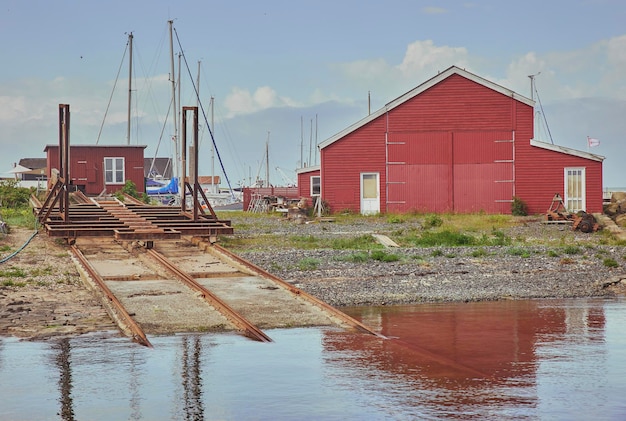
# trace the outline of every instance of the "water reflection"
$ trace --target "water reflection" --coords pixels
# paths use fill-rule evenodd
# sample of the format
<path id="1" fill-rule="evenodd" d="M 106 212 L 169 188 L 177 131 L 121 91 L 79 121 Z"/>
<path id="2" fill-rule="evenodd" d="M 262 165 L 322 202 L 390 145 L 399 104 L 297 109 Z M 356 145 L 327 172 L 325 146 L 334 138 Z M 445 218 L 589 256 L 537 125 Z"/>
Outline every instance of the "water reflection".
<path id="1" fill-rule="evenodd" d="M 406 387 L 397 397 L 403 406 L 416 406 L 432 410 L 431 414 L 448 418 L 467 418 L 474 411 L 483 412 L 485 408 L 515 408 L 516 418 L 533 417 L 539 404 L 537 374 L 541 360 L 549 356 L 537 349 L 549 348 L 557 353 L 566 351 L 563 347 L 588 342 L 602 342 L 604 338 L 605 315 L 603 304 L 572 306 L 553 306 L 550 302 L 526 301 L 525 302 L 471 303 L 455 305 L 425 305 L 406 307 L 359 308 L 346 311 L 393 340 L 378 341 L 363 335 L 347 335 L 343 332 L 329 332 L 324 338 L 324 344 L 330 364 L 341 367 L 341 371 L 357 373 L 378 392 L 382 383 L 387 387 L 401 380 Z"/>
<path id="2" fill-rule="evenodd" d="M 184 393 L 184 414 L 186 420 L 204 420 L 204 410 L 202 400 L 201 354 L 202 350 L 200 338 L 196 336 L 192 338 L 184 336 L 182 340 L 182 382 Z"/>
<path id="3" fill-rule="evenodd" d="M 430 305 L 349 309 L 350 313 L 394 340 L 387 340 L 338 329 L 281 329 L 270 332 L 275 341 L 267 345 L 235 335 L 211 335 L 165 336 L 150 338 L 155 349 L 138 346 L 118 335 L 91 335 L 70 339 L 30 342 L 0 337 L 0 419 L 181 420 L 238 419 L 305 420 L 470 419 L 490 420 L 529 419 L 583 420 L 588 419 L 626 419 L 626 335 L 626 301 L 580 300 L 553 300 Z"/>
<path id="4" fill-rule="evenodd" d="M 61 407 L 59 415 L 65 421 L 73 421 L 74 419 L 73 401 L 71 391 L 72 393 L 72 386 L 71 357 L 70 355 L 71 347 L 69 339 L 66 338 L 59 341 L 55 346 L 58 351 L 56 358 L 56 365 L 59 370 L 59 381 L 58 383 L 60 395 L 59 402 L 60 400 Z"/>

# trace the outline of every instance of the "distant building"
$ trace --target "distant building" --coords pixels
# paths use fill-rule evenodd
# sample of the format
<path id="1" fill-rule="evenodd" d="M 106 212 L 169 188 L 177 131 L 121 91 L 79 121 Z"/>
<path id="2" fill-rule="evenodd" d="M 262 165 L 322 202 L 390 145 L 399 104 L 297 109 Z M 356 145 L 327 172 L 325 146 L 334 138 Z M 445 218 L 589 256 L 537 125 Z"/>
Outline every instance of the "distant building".
<path id="1" fill-rule="evenodd" d="M 318 194 L 334 211 L 348 210 L 363 213 L 444 212 L 470 213 L 474 212 L 511 213 L 511 203 L 516 196 L 526 203 L 530 214 L 546 213 L 556 193 L 560 195 L 569 211 L 602 212 L 602 156 L 534 140 L 534 101 L 458 67 L 452 66 L 320 144 L 320 166 L 297 170 L 299 195 L 310 199 Z"/>
<path id="2" fill-rule="evenodd" d="M 70 184 L 87 195 L 97 195 L 101 193 L 114 193 L 122 189 L 128 180 L 133 182 L 140 193 L 145 191 L 144 166 L 144 150 L 146 146 L 117 145 L 113 146 L 89 145 L 71 145 L 69 153 L 70 159 L 69 166 Z M 53 169 L 59 170 L 59 145 L 47 145 L 44 150 L 47 155 L 47 175 L 49 180 Z"/>
<path id="3" fill-rule="evenodd" d="M 161 157 L 156 158 L 144 158 L 144 178 L 171 180 L 173 173 L 173 161 L 171 158 Z"/>
<path id="4" fill-rule="evenodd" d="M 46 158 L 23 158 L 19 160 L 19 165 L 23 167 L 28 168 L 30 171 L 22 173 L 22 180 L 33 181 L 47 180 L 47 162 Z"/>
<path id="5" fill-rule="evenodd" d="M 219 192 L 220 176 L 198 176 L 198 182 L 203 191 L 208 194 L 218 194 Z"/>

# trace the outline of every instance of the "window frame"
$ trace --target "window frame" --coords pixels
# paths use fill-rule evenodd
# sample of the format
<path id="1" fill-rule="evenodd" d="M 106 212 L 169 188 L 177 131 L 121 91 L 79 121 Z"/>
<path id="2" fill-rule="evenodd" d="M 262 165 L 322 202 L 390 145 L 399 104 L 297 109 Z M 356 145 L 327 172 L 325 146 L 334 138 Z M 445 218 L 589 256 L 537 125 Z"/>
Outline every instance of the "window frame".
<path id="1" fill-rule="evenodd" d="M 316 197 L 321 196 L 321 176 L 319 175 L 315 175 L 310 177 L 310 191 L 311 197 Z M 314 186 L 316 185 L 317 187 L 318 192 L 315 192 Z M 314 179 L 317 179 L 317 183 L 314 183 Z"/>
<path id="2" fill-rule="evenodd" d="M 126 179 L 125 174 L 125 157 L 104 157 L 103 162 L 103 169 L 104 181 L 105 185 L 114 185 L 125 184 Z M 107 162 L 111 162 L 111 169 L 107 169 Z M 121 168 L 118 169 L 116 164 L 121 161 Z M 111 174 L 111 181 L 108 181 L 107 175 Z M 121 175 L 121 181 L 118 181 L 117 175 Z"/>

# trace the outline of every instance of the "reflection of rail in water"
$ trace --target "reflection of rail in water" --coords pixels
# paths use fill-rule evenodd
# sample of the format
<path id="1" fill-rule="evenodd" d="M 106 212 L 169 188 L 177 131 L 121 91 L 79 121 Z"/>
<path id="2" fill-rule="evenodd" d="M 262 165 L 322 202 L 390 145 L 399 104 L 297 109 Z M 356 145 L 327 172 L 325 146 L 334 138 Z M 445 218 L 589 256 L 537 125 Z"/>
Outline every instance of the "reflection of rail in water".
<path id="1" fill-rule="evenodd" d="M 163 269 L 205 301 L 225 318 L 230 324 L 250 338 L 264 342 L 272 341 L 267 335 L 230 305 L 195 278 L 210 278 L 208 273 L 190 273 L 167 256 L 168 247 L 175 249 L 185 248 L 184 253 L 188 256 L 212 256 L 218 259 L 220 265 L 245 277 L 264 281 L 273 286 L 267 289 L 280 289 L 288 292 L 292 301 L 304 302 L 321 310 L 325 317 L 363 332 L 382 337 L 370 328 L 333 307 L 266 272 L 262 269 L 218 246 L 194 240 L 195 243 L 206 250 L 203 251 L 189 243 L 190 251 L 179 243 L 171 243 L 163 242 L 165 254 L 152 248 L 145 250 L 139 254 L 142 258 Z M 140 344 L 147 346 L 151 345 L 139 323 L 134 320 L 131 314 L 104 281 L 128 280 L 129 277 L 111 275 L 103 276 L 85 256 L 77 244 L 70 248 L 80 264 L 85 270 L 101 294 L 109 313 L 124 333 Z M 117 247 L 124 255 L 115 256 L 115 260 L 121 262 L 127 255 L 130 260 L 137 249 L 128 249 L 131 243 L 126 243 L 126 248 Z M 227 270 L 215 273 L 221 277 L 233 277 L 229 284 L 236 284 L 237 280 Z M 95 249 L 103 251 L 104 244 L 100 241 Z M 146 294 L 145 288 L 137 295 Z M 106 252 L 111 258 L 111 250 Z M 285 308 L 281 310 L 285 313 L 289 311 Z M 239 282 L 245 284 L 245 278 Z"/>

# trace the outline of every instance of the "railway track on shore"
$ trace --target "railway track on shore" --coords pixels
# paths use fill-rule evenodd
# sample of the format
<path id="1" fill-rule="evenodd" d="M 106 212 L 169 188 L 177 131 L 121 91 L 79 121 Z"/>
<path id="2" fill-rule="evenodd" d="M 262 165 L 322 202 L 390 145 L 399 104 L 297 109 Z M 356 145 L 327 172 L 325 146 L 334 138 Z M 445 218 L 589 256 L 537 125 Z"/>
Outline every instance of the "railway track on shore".
<path id="1" fill-rule="evenodd" d="M 111 317 L 123 333 L 142 345 L 152 347 L 147 336 L 191 332 L 220 332 L 237 331 L 254 340 L 269 343 L 272 339 L 261 329 L 316 326 L 340 326 L 382 337 L 375 331 L 340 311 L 221 247 L 198 238 L 184 238 L 154 242 L 145 248 L 141 243 L 111 239 L 80 237 L 70 249 L 86 283 L 96 291 Z"/>

